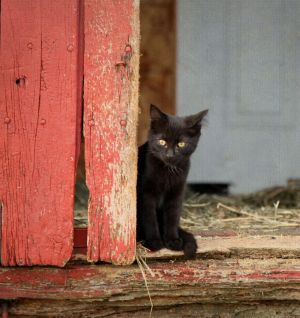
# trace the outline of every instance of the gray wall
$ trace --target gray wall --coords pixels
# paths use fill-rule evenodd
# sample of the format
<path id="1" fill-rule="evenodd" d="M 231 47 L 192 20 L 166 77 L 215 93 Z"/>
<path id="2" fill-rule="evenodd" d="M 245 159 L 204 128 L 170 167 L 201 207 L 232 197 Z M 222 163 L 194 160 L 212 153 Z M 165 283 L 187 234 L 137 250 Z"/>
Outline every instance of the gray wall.
<path id="1" fill-rule="evenodd" d="M 193 113 L 206 108 L 210 109 L 208 123 L 204 129 L 198 151 L 194 154 L 189 182 L 224 182 L 233 183 L 232 191 L 241 193 L 253 191 L 266 187 L 285 183 L 288 178 L 300 178 L 300 25 L 300 0 L 178 0 L 177 5 L 178 31 L 177 54 L 177 112 L 181 115 Z"/>

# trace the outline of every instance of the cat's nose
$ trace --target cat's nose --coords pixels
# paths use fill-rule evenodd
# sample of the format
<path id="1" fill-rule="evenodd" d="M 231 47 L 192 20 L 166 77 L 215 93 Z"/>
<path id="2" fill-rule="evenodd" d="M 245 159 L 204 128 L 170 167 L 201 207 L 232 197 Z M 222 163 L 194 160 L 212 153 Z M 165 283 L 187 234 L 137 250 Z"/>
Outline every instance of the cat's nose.
<path id="1" fill-rule="evenodd" d="M 171 149 L 167 151 L 166 156 L 168 158 L 170 158 L 174 156 L 174 154 L 173 149 L 172 151 Z"/>

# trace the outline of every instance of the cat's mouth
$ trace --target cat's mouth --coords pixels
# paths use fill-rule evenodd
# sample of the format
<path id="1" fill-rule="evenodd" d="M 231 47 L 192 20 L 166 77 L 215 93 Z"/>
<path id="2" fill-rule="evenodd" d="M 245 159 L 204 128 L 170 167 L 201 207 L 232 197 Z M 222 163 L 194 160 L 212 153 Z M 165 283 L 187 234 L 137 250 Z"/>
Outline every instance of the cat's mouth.
<path id="1" fill-rule="evenodd" d="M 171 157 L 162 157 L 161 159 L 164 163 L 165 165 L 169 167 L 174 167 L 175 169 L 178 164 L 178 158 L 173 157 L 169 158 Z"/>
<path id="2" fill-rule="evenodd" d="M 153 153 L 154 156 L 161 161 L 167 166 L 172 168 L 176 168 L 180 162 L 179 163 L 179 158 L 175 156 L 169 157 L 163 155 L 159 153 Z"/>

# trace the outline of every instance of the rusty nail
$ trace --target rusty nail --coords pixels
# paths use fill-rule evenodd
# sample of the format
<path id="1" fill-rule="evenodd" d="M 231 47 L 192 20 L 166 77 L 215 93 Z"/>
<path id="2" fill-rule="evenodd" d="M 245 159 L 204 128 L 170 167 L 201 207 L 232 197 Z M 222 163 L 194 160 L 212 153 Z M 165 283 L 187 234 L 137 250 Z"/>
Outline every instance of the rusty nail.
<path id="1" fill-rule="evenodd" d="M 126 44 L 125 51 L 125 52 L 129 53 L 132 52 L 132 47 L 128 44 L 127 46 Z"/>
<path id="2" fill-rule="evenodd" d="M 4 120 L 4 121 L 5 124 L 9 124 L 11 121 L 12 120 L 8 117 L 7 116 Z"/>
<path id="3" fill-rule="evenodd" d="M 41 119 L 40 122 L 41 125 L 45 125 L 46 124 L 46 120 L 45 119 Z"/>
<path id="4" fill-rule="evenodd" d="M 120 124 L 123 128 L 124 127 L 127 125 L 127 121 L 123 119 L 121 121 L 120 119 Z"/>
<path id="5" fill-rule="evenodd" d="M 30 41 L 27 45 L 28 50 L 29 49 L 32 49 L 33 47 L 33 45 Z"/>
<path id="6" fill-rule="evenodd" d="M 72 44 L 70 44 L 67 46 L 67 50 L 70 52 L 72 52 L 74 48 Z"/>
<path id="7" fill-rule="evenodd" d="M 94 124 L 94 120 L 90 119 L 92 120 L 89 120 L 88 125 L 90 126 L 94 126 L 95 122 Z"/>

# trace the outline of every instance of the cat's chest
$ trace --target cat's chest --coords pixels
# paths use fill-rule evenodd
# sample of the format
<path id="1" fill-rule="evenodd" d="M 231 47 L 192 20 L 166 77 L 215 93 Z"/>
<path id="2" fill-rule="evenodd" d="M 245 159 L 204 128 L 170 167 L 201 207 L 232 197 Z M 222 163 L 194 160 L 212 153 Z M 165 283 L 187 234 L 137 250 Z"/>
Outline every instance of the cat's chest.
<path id="1" fill-rule="evenodd" d="M 157 168 L 155 169 L 151 169 L 148 173 L 148 180 L 151 182 L 152 186 L 156 188 L 156 191 L 162 194 L 178 187 L 184 186 L 186 178 L 186 174 L 184 172 L 180 172 L 166 168 L 162 169 Z"/>

